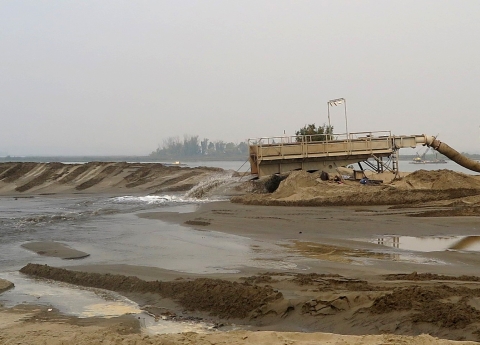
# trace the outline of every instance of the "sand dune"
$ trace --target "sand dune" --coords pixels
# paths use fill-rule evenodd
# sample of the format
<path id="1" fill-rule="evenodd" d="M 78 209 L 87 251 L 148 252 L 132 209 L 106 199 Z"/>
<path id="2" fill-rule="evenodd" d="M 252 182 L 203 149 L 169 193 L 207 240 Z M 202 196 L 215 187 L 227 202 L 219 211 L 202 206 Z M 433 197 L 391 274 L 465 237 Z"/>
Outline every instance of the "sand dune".
<path id="1" fill-rule="evenodd" d="M 223 169 L 202 167 L 198 168 L 191 168 L 175 166 L 167 166 L 157 163 L 93 162 L 82 164 L 40 163 L 23 162 L 25 163 L 0 163 L 0 195 L 36 194 L 103 193 L 115 193 L 127 191 L 132 192 L 146 192 L 150 193 L 172 191 L 186 191 L 208 176 L 220 173 Z"/>

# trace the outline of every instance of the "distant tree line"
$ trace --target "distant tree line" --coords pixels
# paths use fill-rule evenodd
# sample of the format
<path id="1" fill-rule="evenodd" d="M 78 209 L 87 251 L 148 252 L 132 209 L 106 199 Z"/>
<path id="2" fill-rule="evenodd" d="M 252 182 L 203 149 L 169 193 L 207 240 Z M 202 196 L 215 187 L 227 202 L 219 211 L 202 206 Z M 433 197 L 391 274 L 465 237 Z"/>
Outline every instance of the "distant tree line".
<path id="1" fill-rule="evenodd" d="M 150 154 L 150 157 L 158 159 L 180 159 L 184 158 L 205 159 L 245 159 L 248 155 L 248 144 L 245 142 L 236 143 L 230 142 L 225 142 L 221 140 L 217 141 L 211 141 L 206 138 L 199 140 L 199 136 L 191 136 L 185 135 L 182 141 L 179 137 L 170 137 L 164 140 L 162 146 L 158 148 Z"/>

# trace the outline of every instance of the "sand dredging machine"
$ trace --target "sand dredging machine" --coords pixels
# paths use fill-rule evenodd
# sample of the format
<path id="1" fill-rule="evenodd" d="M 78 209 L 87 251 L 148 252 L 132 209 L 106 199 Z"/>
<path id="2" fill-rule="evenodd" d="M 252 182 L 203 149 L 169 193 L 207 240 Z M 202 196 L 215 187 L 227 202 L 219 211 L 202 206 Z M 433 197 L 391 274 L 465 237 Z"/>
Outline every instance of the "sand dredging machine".
<path id="1" fill-rule="evenodd" d="M 335 174 L 338 168 L 354 164 L 358 164 L 362 172 L 364 165 L 379 173 L 389 171 L 398 175 L 398 151 L 402 148 L 414 148 L 418 145 L 424 145 L 432 148 L 463 167 L 476 172 L 480 172 L 480 163 L 464 156 L 457 151 L 433 136 L 423 135 L 406 135 L 398 136 L 392 135 L 390 131 L 383 131 L 379 132 L 361 132 L 327 136 L 320 141 L 316 140 L 314 135 L 273 137 L 254 139 L 249 139 L 249 158 L 251 174 L 259 177 L 296 170 L 317 171 L 323 171 Z"/>

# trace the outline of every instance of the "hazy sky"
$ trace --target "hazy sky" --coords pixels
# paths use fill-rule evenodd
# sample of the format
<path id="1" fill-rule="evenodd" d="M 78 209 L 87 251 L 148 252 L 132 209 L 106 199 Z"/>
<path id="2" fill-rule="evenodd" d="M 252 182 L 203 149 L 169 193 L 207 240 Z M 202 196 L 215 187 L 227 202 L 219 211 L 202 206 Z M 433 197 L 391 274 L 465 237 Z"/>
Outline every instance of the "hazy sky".
<path id="1" fill-rule="evenodd" d="M 305 124 L 327 122 L 327 100 L 346 97 L 349 132 L 391 130 L 393 134 L 440 134 L 439 139 L 461 151 L 480 152 L 480 1 L 407 0 L 395 1 L 278 1 L 208 1 L 119 1 L 40 1 L 2 0 L 0 6 L 0 155 L 149 154 L 168 137 L 194 135 L 209 139 L 239 142 L 252 137 L 282 135 L 284 130 L 290 135 Z M 336 133 L 345 132 L 343 107 L 335 107 L 331 114 Z"/>

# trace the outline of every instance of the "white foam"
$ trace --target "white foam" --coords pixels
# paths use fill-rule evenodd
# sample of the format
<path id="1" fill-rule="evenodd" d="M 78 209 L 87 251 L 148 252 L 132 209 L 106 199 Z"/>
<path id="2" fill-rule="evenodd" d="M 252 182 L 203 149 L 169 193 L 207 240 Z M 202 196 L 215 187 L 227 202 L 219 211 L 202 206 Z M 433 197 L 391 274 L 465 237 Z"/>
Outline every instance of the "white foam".
<path id="1" fill-rule="evenodd" d="M 236 179 L 232 179 L 232 172 L 224 173 L 215 175 L 203 180 L 193 187 L 183 195 L 170 195 L 166 194 L 162 195 L 132 196 L 123 196 L 109 199 L 115 203 L 132 204 L 140 204 L 157 205 L 177 203 L 197 203 L 219 201 L 224 200 L 221 195 L 222 189 L 232 184 L 237 183 Z M 215 191 L 219 192 L 220 196 L 213 197 L 212 194 Z"/>
<path id="2" fill-rule="evenodd" d="M 124 196 L 112 198 L 112 202 L 120 203 L 139 204 L 137 203 L 146 204 L 163 204 L 173 202 L 185 202 L 181 198 L 177 196 L 165 195 L 149 195 L 145 196 Z"/>
<path id="3" fill-rule="evenodd" d="M 128 196 L 116 197 L 111 199 L 114 203 L 127 204 L 137 204 L 156 205 L 160 205 L 188 203 L 198 203 L 218 201 L 221 199 L 208 198 L 206 199 L 198 199 L 186 196 L 164 195 L 148 195 L 146 196 Z"/>

